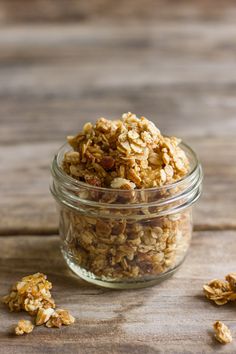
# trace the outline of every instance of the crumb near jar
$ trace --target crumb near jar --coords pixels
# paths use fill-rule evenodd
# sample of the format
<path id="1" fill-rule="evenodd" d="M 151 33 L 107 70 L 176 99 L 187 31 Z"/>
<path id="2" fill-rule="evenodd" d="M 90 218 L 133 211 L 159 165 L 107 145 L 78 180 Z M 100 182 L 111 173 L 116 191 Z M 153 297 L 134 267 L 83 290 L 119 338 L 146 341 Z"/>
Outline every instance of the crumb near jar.
<path id="1" fill-rule="evenodd" d="M 213 325 L 213 328 L 215 332 L 215 337 L 219 343 L 220 342 L 222 344 L 227 344 L 232 342 L 232 337 L 231 333 L 229 329 L 224 323 L 220 321 L 216 321 Z"/>

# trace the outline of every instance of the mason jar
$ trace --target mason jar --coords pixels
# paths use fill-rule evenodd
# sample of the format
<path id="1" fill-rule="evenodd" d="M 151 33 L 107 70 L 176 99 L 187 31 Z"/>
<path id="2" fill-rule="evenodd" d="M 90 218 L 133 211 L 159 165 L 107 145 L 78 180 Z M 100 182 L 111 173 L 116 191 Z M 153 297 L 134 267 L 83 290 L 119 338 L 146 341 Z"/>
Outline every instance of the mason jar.
<path id="1" fill-rule="evenodd" d="M 171 184 L 157 188 L 126 190 L 97 187 L 79 181 L 66 174 L 61 167 L 64 154 L 72 148 L 68 144 L 63 145 L 54 157 L 51 168 L 53 179 L 50 189 L 57 203 L 59 216 L 59 229 L 62 253 L 70 269 L 81 278 L 89 282 L 103 287 L 124 289 L 144 287 L 155 284 L 171 276 L 182 264 L 186 256 L 190 244 L 192 233 L 192 206 L 200 196 L 202 180 L 202 169 L 195 154 L 191 148 L 182 142 L 179 146 L 184 150 L 189 160 L 190 166 L 189 173 L 181 179 Z"/>

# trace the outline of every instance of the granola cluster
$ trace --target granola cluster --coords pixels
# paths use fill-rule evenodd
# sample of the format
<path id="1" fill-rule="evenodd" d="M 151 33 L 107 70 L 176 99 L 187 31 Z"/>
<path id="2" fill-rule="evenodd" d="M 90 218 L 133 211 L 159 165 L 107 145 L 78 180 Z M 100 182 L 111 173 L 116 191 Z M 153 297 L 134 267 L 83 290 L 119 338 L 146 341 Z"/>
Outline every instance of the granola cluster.
<path id="1" fill-rule="evenodd" d="M 13 285 L 9 294 L 3 297 L 3 302 L 9 307 L 10 311 L 15 312 L 23 310 L 27 312 L 32 316 L 35 316 L 35 324 L 40 325 L 44 324 L 48 327 L 59 327 L 62 325 L 68 325 L 74 323 L 75 319 L 67 310 L 57 309 L 55 311 L 55 302 L 50 292 L 52 285 L 47 279 L 47 276 L 41 273 L 35 273 L 35 274 L 24 277 L 20 281 Z M 20 335 L 32 332 L 34 326 L 32 322 L 27 320 L 20 320 L 15 330 L 16 335 Z"/>
<path id="2" fill-rule="evenodd" d="M 219 321 L 216 321 L 213 326 L 215 333 L 215 338 L 222 344 L 227 344 L 231 342 L 232 342 L 232 336 L 230 331 L 228 327 L 223 323 Z"/>
<path id="3" fill-rule="evenodd" d="M 18 322 L 18 323 L 16 327 L 15 328 L 15 334 L 18 335 L 22 335 L 26 333 L 27 334 L 32 332 L 34 328 L 34 327 L 33 323 L 29 320 L 25 320 L 23 319 L 19 321 Z"/>
<path id="4" fill-rule="evenodd" d="M 122 189 L 148 188 L 161 186 L 172 183 L 186 175 L 189 169 L 189 162 L 184 152 L 179 146 L 181 140 L 174 137 L 164 137 L 153 123 L 144 117 L 138 118 L 137 115 L 130 113 L 124 113 L 121 120 L 113 121 L 102 118 L 98 119 L 95 125 L 88 123 L 84 125 L 83 131 L 74 136 L 69 136 L 67 140 L 74 150 L 65 153 L 62 167 L 66 173 L 74 178 L 95 186 Z"/>
<path id="5" fill-rule="evenodd" d="M 213 301 L 218 305 L 223 305 L 230 301 L 236 301 L 236 273 L 230 273 L 232 274 L 228 274 L 225 278 L 225 281 L 216 279 L 211 281 L 203 287 L 205 296 L 209 299 Z"/>

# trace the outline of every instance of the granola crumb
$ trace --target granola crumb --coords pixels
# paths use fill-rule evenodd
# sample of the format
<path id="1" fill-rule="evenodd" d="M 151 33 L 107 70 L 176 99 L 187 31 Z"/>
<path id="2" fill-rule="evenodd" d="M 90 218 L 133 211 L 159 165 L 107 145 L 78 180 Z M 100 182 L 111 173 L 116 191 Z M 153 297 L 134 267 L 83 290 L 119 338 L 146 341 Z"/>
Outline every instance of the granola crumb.
<path id="1" fill-rule="evenodd" d="M 225 278 L 225 280 L 221 280 L 215 279 L 211 281 L 203 286 L 203 290 L 205 295 L 208 299 L 213 301 L 218 305 L 223 305 L 230 301 L 236 301 L 236 273 L 229 273 Z"/>
<path id="2" fill-rule="evenodd" d="M 69 325 L 74 323 L 75 322 L 75 318 L 69 313 L 69 311 L 61 309 L 60 309 L 55 310 L 55 311 L 47 322 L 46 325 L 48 327 L 56 327 L 58 328 L 62 326 L 63 325 Z"/>
<path id="3" fill-rule="evenodd" d="M 33 331 L 34 327 L 33 323 L 29 320 L 22 319 L 21 321 L 20 319 L 16 327 L 15 328 L 15 334 L 17 335 L 21 335 L 31 333 Z"/>
<path id="4" fill-rule="evenodd" d="M 38 309 L 38 310 L 35 323 L 37 324 L 35 325 L 41 325 L 47 322 L 53 314 L 54 313 L 54 309 L 53 308 L 43 309 L 45 308 L 42 308 Z"/>
<path id="5" fill-rule="evenodd" d="M 215 337 L 219 343 L 220 342 L 222 344 L 227 344 L 231 342 L 232 342 L 232 337 L 231 333 L 229 329 L 225 324 L 220 321 L 216 321 L 213 325 L 213 326 L 215 333 Z"/>

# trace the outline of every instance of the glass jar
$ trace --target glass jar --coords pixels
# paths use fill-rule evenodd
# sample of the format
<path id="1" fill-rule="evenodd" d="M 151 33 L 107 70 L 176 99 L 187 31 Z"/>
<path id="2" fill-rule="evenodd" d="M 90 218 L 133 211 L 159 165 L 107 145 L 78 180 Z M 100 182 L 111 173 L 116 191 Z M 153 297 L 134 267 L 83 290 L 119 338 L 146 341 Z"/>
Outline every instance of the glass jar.
<path id="1" fill-rule="evenodd" d="M 202 178 L 202 169 L 194 152 L 185 144 L 181 142 L 180 147 L 185 151 L 190 163 L 190 171 L 185 177 L 175 183 L 157 188 L 129 190 L 111 189 L 94 186 L 76 180 L 68 175 L 62 170 L 61 165 L 65 152 L 71 149 L 67 144 L 63 145 L 55 156 L 52 163 L 52 171 L 53 181 L 51 185 L 51 191 L 58 205 L 59 217 L 59 231 L 61 238 L 61 247 L 62 253 L 70 269 L 79 276 L 91 283 L 110 288 L 135 288 L 149 286 L 157 283 L 173 274 L 183 262 L 190 244 L 192 233 L 192 204 L 200 197 Z"/>

